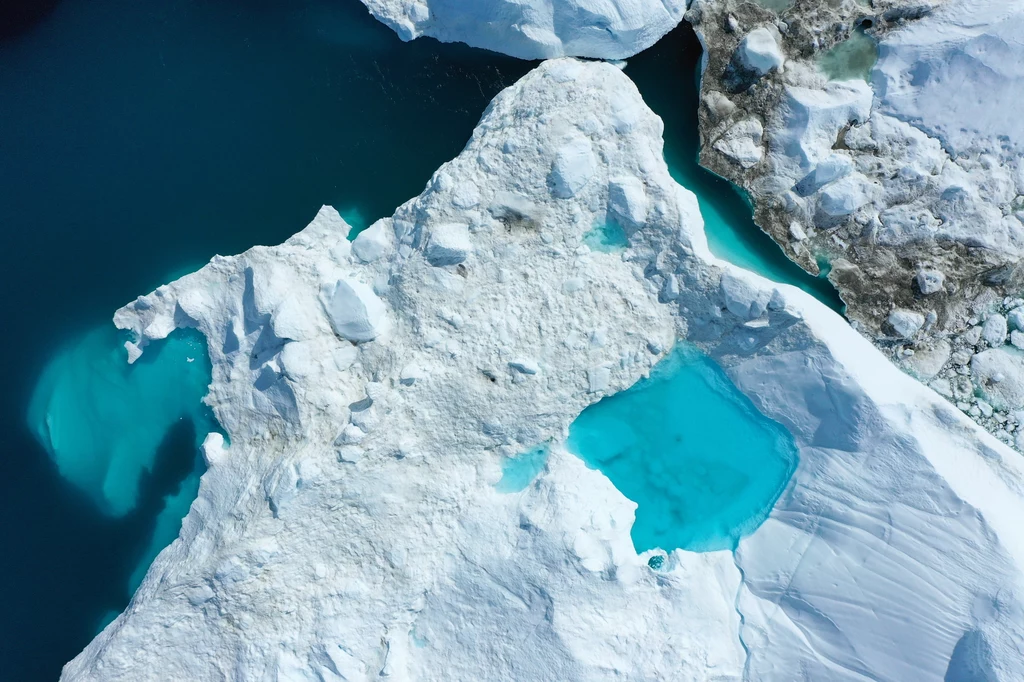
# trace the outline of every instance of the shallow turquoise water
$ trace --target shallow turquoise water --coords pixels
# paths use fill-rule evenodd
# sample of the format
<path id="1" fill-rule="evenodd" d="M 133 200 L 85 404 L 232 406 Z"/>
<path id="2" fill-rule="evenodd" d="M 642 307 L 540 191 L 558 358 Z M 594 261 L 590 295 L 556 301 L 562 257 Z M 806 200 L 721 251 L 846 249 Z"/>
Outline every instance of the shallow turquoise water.
<path id="1" fill-rule="evenodd" d="M 496 485 L 496 489 L 500 492 L 507 493 L 520 492 L 526 489 L 529 485 L 545 468 L 549 453 L 548 445 L 544 444 L 516 456 L 505 460 L 502 466 L 503 475 Z"/>
<path id="2" fill-rule="evenodd" d="M 649 378 L 620 393 L 607 397 L 583 411 L 571 426 L 567 446 L 589 466 L 603 472 L 621 493 L 638 504 L 631 538 L 638 553 L 651 549 L 708 551 L 734 548 L 740 538 L 754 531 L 763 522 L 785 488 L 797 465 L 797 451 L 789 433 L 779 424 L 761 415 L 712 360 L 692 349 L 679 347 L 655 367 Z"/>
<path id="3" fill-rule="evenodd" d="M 624 250 L 628 245 L 628 239 L 623 228 L 615 223 L 609 223 L 596 226 L 584 234 L 583 243 L 593 251 L 612 253 Z"/>
<path id="4" fill-rule="evenodd" d="M 177 330 L 166 339 L 152 343 L 134 364 L 128 364 L 123 336 L 111 325 L 98 328 L 56 356 L 45 369 L 31 399 L 28 418 L 32 432 L 56 464 L 59 474 L 83 491 L 106 515 L 123 516 L 133 510 L 137 503 L 142 475 L 152 472 L 161 443 L 177 422 L 188 419 L 194 427 L 198 446 L 206 434 L 218 428 L 211 411 L 202 401 L 211 380 L 211 368 L 204 337 L 195 330 Z"/>
<path id="5" fill-rule="evenodd" d="M 750 204 L 731 183 L 702 168 L 698 162 L 699 138 L 697 113 L 701 48 L 691 26 L 683 21 L 679 26 L 652 47 L 627 61 L 625 73 L 634 80 L 646 103 L 664 120 L 665 158 L 674 179 L 696 194 L 703 217 L 710 250 L 717 256 L 775 281 L 794 285 L 806 291 L 836 311 L 843 312 L 844 306 L 835 289 L 827 279 L 814 277 L 789 260 L 779 246 L 753 222 Z"/>
<path id="6" fill-rule="evenodd" d="M 856 29 L 848 39 L 837 44 L 820 55 L 817 63 L 831 80 L 849 80 L 858 79 L 868 81 L 878 57 L 878 49 L 877 42 L 862 29 Z"/>

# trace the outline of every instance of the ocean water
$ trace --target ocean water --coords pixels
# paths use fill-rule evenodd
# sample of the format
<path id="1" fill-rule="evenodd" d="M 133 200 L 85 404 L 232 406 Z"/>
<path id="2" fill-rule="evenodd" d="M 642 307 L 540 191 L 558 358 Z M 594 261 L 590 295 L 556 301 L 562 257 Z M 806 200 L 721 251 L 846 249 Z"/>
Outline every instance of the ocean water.
<path id="1" fill-rule="evenodd" d="M 126 406 L 104 403 L 103 376 L 119 390 L 136 390 L 114 354 L 124 353 L 109 321 L 115 309 L 156 286 L 203 264 L 214 254 L 238 253 L 255 244 L 276 244 L 303 227 L 325 202 L 364 226 L 420 192 L 436 168 L 461 150 L 490 99 L 533 65 L 464 46 L 422 40 L 404 44 L 353 0 L 69 0 L 25 3 L 18 9 L 5 4 L 0 31 L 0 222 L 5 240 L 0 255 L 5 331 L 0 349 L 8 361 L 0 417 L 6 436 L 0 463 L 0 541 L 5 550 L 0 579 L 9 592 L 0 621 L 0 680 L 51 680 L 127 602 L 153 557 L 175 534 L 195 495 L 202 463 L 194 446 L 210 426 L 176 418 L 163 436 L 165 395 L 138 400 L 139 424 L 122 423 L 116 430 L 106 418 Z M 29 414 L 33 394 L 48 387 L 60 428 L 58 464 L 35 434 L 39 411 Z M 73 386 L 88 386 L 89 402 L 75 397 Z"/>
<path id="2" fill-rule="evenodd" d="M 664 121 L 665 157 L 672 176 L 681 184 L 696 194 L 704 220 L 709 246 L 715 255 L 778 282 L 792 284 L 806 291 L 836 311 L 842 312 L 845 307 L 831 283 L 826 278 L 810 275 L 786 257 L 781 248 L 753 222 L 750 203 L 737 188 L 726 180 L 702 168 L 698 163 L 699 137 L 697 116 L 701 47 L 692 27 L 684 22 L 653 46 L 628 60 L 625 73 L 633 79 L 646 102 Z"/>
<path id="3" fill-rule="evenodd" d="M 789 433 L 779 424 L 761 415 L 714 362 L 694 349 L 679 346 L 654 368 L 650 376 L 627 390 L 605 398 L 585 409 L 571 425 L 566 446 L 589 466 L 603 472 L 621 493 L 639 505 L 631 535 L 637 553 L 652 549 L 704 551 L 734 549 L 739 539 L 755 530 L 765 520 L 787 484 L 797 465 L 797 450 Z"/>

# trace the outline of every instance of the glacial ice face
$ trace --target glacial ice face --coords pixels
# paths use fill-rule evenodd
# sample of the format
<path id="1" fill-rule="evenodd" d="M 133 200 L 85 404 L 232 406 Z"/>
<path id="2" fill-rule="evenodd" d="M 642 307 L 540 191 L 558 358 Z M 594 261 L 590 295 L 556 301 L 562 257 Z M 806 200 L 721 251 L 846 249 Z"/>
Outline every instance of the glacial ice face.
<path id="1" fill-rule="evenodd" d="M 142 476 L 154 468 L 156 455 L 165 436 L 179 419 L 191 420 L 199 441 L 216 428 L 210 409 L 202 403 L 212 374 L 204 337 L 191 330 L 180 330 L 156 347 L 142 360 L 130 365 L 122 341 L 113 325 L 93 330 L 53 359 L 39 380 L 30 403 L 28 418 L 31 429 L 53 460 L 61 476 L 83 491 L 105 513 L 119 517 L 134 509 Z"/>
<path id="2" fill-rule="evenodd" d="M 326 207 L 307 228 L 283 244 L 223 258 L 117 311 L 116 322 L 135 332 L 141 353 L 180 323 L 194 324 L 208 338 L 214 373 L 208 399 L 231 439 L 205 448 L 209 468 L 177 541 L 159 555 L 126 611 L 63 671 L 65 680 L 230 679 L 608 680 L 633 679 L 770 679 L 780 670 L 800 670 L 810 679 L 938 679 L 973 651 L 1013 679 L 1024 677 L 1019 651 L 1024 555 L 1020 458 L 931 392 L 897 370 L 843 320 L 798 289 L 776 285 L 712 257 L 694 196 L 673 182 L 662 158 L 661 122 L 645 107 L 632 83 L 613 65 L 557 59 L 542 65 L 495 99 L 463 152 L 437 172 L 425 191 L 381 223 L 393 232 L 396 249 L 368 263 L 352 253 L 344 220 Z M 565 450 L 569 426 L 588 406 L 635 384 L 669 353 L 677 336 L 701 347 L 763 415 L 786 427 L 799 451 L 797 470 L 763 524 L 729 551 L 636 554 L 630 535 L 636 508 L 609 479 Z M 372 286 L 392 317 L 390 334 L 357 345 L 335 334 L 324 305 L 323 288 L 345 278 Z M 610 185 L 632 175 L 644 186 L 649 209 L 622 249 L 611 254 L 585 248 L 584 234 L 608 220 Z M 588 182 L 569 198 L 556 197 L 548 178 L 558 149 L 577 135 L 588 136 L 598 161 Z M 472 250 L 462 263 L 434 265 L 425 252 L 434 227 L 465 224 Z M 504 462 L 543 444 L 550 448 L 544 468 L 519 492 L 499 491 Z"/>
<path id="3" fill-rule="evenodd" d="M 569 55 L 607 59 L 624 59 L 649 47 L 678 24 L 686 10 L 686 0 L 362 0 L 372 14 L 397 32 L 404 41 L 424 35 L 431 36 L 445 42 L 461 42 L 526 59 L 542 59 Z"/>
<path id="4" fill-rule="evenodd" d="M 570 427 L 567 447 L 589 465 L 603 472 L 621 493 L 638 505 L 631 535 L 638 554 L 653 549 L 703 551 L 734 549 L 740 538 L 753 532 L 766 518 L 795 470 L 797 455 L 789 433 L 763 417 L 731 383 L 718 366 L 692 349 L 678 348 L 653 368 L 650 377 L 585 409 Z"/>

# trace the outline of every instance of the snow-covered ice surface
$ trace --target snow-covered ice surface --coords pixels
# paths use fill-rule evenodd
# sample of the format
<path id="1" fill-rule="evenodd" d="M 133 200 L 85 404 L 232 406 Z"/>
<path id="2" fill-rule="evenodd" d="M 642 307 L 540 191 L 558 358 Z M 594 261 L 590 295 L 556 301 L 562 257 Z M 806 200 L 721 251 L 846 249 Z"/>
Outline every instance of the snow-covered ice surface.
<path id="1" fill-rule="evenodd" d="M 197 327 L 208 339 L 214 375 L 208 399 L 229 439 L 213 434 L 203 444 L 209 467 L 178 539 L 158 556 L 129 607 L 64 669 L 64 680 L 790 680 L 939 680 L 951 672 L 1003 680 L 1024 679 L 1022 589 L 1024 493 L 1021 459 L 921 384 L 903 374 L 832 311 L 796 288 L 773 284 L 712 257 L 694 196 L 671 179 L 662 157 L 661 121 L 645 107 L 631 81 L 612 65 L 564 59 L 546 62 L 494 99 L 463 153 L 437 171 L 425 191 L 349 244 L 346 225 L 330 207 L 287 243 L 222 258 L 118 310 L 114 321 L 137 336 L 137 350 L 176 327 Z M 589 404 L 632 385 L 668 352 L 678 337 L 707 351 L 762 412 L 790 429 L 799 450 L 799 468 L 766 522 L 733 552 L 674 552 L 657 571 L 635 553 L 629 535 L 635 505 L 563 446 L 570 422 Z M 505 461 L 550 441 L 545 470 L 520 493 L 498 490 Z M 608 219 L 609 209 L 627 219 L 625 248 L 591 251 L 583 235 Z M 338 336 L 338 282 L 348 282 L 342 299 L 357 306 L 357 343 Z M 431 263 L 430 246 L 437 235 L 465 258 Z M 601 327 L 604 344 L 578 343 Z"/>
<path id="2" fill-rule="evenodd" d="M 709 51 L 702 86 L 702 163 L 747 189 L 755 200 L 756 220 L 796 261 L 814 273 L 825 262 L 855 324 L 896 362 L 946 396 L 1008 444 L 1024 426 L 1024 402 L 993 409 L 982 397 L 987 387 L 973 383 L 966 368 L 972 356 L 988 347 L 979 330 L 988 317 L 1004 318 L 1024 303 L 1024 272 L 1019 265 L 1024 249 L 1024 124 L 1017 114 L 1024 90 L 1024 0 L 877 0 L 869 6 L 852 0 L 830 3 L 799 2 L 776 12 L 737 0 L 698 0 L 688 13 Z M 785 69 L 763 74 L 743 70 L 745 40 L 753 34 L 773 34 L 786 55 Z"/>
<path id="3" fill-rule="evenodd" d="M 566 55 L 607 59 L 624 59 L 651 46 L 680 22 L 686 9 L 686 0 L 362 0 L 373 15 L 394 30 L 405 41 L 422 35 L 431 36 L 445 42 L 461 42 L 526 59 L 552 58 Z"/>

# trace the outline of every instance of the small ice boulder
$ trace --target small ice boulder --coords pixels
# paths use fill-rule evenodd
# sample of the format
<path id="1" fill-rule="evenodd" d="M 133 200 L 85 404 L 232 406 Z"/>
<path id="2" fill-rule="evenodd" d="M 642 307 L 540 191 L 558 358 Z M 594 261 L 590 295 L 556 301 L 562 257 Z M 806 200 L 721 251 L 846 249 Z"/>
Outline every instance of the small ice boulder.
<path id="1" fill-rule="evenodd" d="M 587 184 L 597 169 L 597 160 L 593 152 L 591 143 L 587 138 L 576 136 L 557 150 L 549 178 L 555 196 L 562 198 L 569 198 L 573 196 Z"/>
<path id="2" fill-rule="evenodd" d="M 735 315 L 745 321 L 757 318 L 764 314 L 771 299 L 771 294 L 743 278 L 727 272 L 721 276 L 720 289 L 727 309 Z"/>
<path id="3" fill-rule="evenodd" d="M 989 346 L 996 347 L 1001 346 L 1005 344 L 1008 331 L 1008 327 L 1006 318 L 998 314 L 993 314 L 988 316 L 982 328 L 982 337 Z"/>
<path id="4" fill-rule="evenodd" d="M 425 253 L 429 263 L 434 266 L 442 266 L 459 264 L 466 260 L 473 250 L 468 227 L 461 224 L 443 224 L 432 228 Z"/>
<path id="5" fill-rule="evenodd" d="M 745 169 L 751 168 L 757 164 L 763 159 L 764 153 L 762 142 L 764 131 L 761 123 L 758 119 L 749 118 L 741 121 L 730 127 L 714 145 L 714 149 Z"/>
<path id="6" fill-rule="evenodd" d="M 975 385 L 983 394 L 986 400 L 998 409 L 1015 410 L 1024 407 L 1024 353 L 1015 348 L 1003 346 L 984 351 L 973 356 L 970 365 L 972 379 Z"/>
<path id="7" fill-rule="evenodd" d="M 921 293 L 925 295 L 929 295 L 940 292 L 943 288 L 945 275 L 940 271 L 936 270 L 922 269 L 917 273 L 916 280 Z"/>
<path id="8" fill-rule="evenodd" d="M 1008 313 L 1008 324 L 1010 329 L 1024 331 L 1024 306 L 1015 308 Z"/>
<path id="9" fill-rule="evenodd" d="M 329 297 L 327 308 L 328 316 L 335 331 L 339 336 L 354 342 L 362 342 L 371 341 L 383 332 L 386 324 L 386 308 L 384 303 L 373 291 L 370 287 L 356 280 L 342 279 L 337 282 Z"/>
<path id="10" fill-rule="evenodd" d="M 360 261 L 367 263 L 377 260 L 386 254 L 393 248 L 394 240 L 393 230 L 389 220 L 379 220 L 357 236 L 351 245 L 352 252 Z"/>
<path id="11" fill-rule="evenodd" d="M 608 195 L 608 211 L 622 226 L 637 229 L 646 222 L 648 210 L 648 200 L 643 182 L 638 177 L 622 177 L 613 179 L 609 182 Z"/>
<path id="12" fill-rule="evenodd" d="M 774 35 L 766 27 L 759 27 L 746 35 L 739 44 L 736 52 L 739 63 L 759 76 L 763 76 L 774 70 L 781 70 L 785 62 L 785 58 Z"/>
<path id="13" fill-rule="evenodd" d="M 887 319 L 888 324 L 895 332 L 900 337 L 908 340 L 913 338 L 921 329 L 924 325 L 925 319 L 922 314 L 911 310 L 897 308 L 890 313 Z"/>

